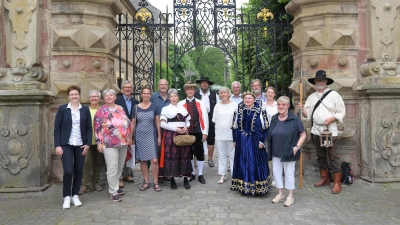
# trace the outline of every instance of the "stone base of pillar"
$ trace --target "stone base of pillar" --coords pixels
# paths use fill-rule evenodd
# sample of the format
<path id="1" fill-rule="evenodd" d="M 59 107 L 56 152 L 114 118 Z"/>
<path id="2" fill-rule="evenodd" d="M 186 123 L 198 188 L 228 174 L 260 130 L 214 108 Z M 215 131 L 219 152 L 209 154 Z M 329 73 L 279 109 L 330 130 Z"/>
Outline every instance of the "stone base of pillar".
<path id="1" fill-rule="evenodd" d="M 52 135 L 49 122 L 50 114 L 50 102 L 54 95 L 51 92 L 42 90 L 0 90 L 0 160 L 1 164 L 0 169 L 0 192 L 15 192 L 38 191 L 46 189 L 49 185 L 51 171 L 50 156 L 51 150 L 48 141 Z"/>
<path id="2" fill-rule="evenodd" d="M 385 82 L 385 79 L 375 78 L 375 84 L 368 84 L 357 87 L 357 91 L 360 95 L 360 119 L 360 134 L 361 156 L 361 178 L 371 182 L 395 182 L 400 181 L 400 83 L 400 79 L 396 78 L 392 78 L 390 83 Z"/>

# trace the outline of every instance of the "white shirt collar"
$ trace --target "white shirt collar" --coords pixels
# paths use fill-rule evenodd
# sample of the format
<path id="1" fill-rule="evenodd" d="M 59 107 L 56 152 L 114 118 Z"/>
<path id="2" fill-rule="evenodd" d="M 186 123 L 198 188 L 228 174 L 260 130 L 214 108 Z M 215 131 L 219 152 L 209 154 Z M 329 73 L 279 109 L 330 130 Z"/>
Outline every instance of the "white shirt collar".
<path id="1" fill-rule="evenodd" d="M 72 108 L 72 107 L 70 103 L 68 103 L 67 108 L 73 109 Z M 82 106 L 79 102 L 78 105 L 79 103 L 78 109 L 81 109 L 82 107 Z"/>
<path id="2" fill-rule="evenodd" d="M 188 97 L 186 99 L 191 102 L 196 98 L 192 97 L 190 100 Z"/>

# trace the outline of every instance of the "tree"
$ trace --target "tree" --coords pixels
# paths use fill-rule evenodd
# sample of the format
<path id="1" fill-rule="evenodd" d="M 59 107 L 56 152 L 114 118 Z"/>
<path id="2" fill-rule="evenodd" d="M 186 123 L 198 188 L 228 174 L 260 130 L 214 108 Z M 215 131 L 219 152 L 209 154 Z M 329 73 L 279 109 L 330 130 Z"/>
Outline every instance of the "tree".
<path id="1" fill-rule="evenodd" d="M 225 56 L 220 49 L 212 46 L 200 46 L 192 50 L 188 53 L 190 57 L 193 61 L 198 71 L 200 76 L 205 76 L 209 78 L 216 84 L 220 85 L 224 85 L 224 67 L 226 64 Z"/>
<path id="2" fill-rule="evenodd" d="M 275 1 L 269 0 L 250 0 L 243 8 L 243 24 L 260 24 L 260 27 L 249 27 L 237 30 L 240 37 L 238 44 L 238 64 L 239 78 L 245 79 L 243 83 L 245 91 L 249 89 L 250 81 L 257 76 L 261 80 L 263 84 L 268 81 L 270 86 L 278 87 L 279 90 L 287 90 L 291 82 L 293 65 L 288 66 L 287 62 L 291 62 L 291 51 L 288 45 L 292 32 L 291 27 L 279 26 L 274 26 L 283 23 L 289 23 L 292 18 L 286 14 L 284 7 L 290 0 L 281 0 Z M 274 20 L 271 22 L 265 22 L 257 20 L 255 16 L 246 16 L 249 15 L 256 15 L 264 8 L 269 9 L 274 15 Z M 268 27 L 268 36 L 264 35 L 263 27 Z M 278 38 L 276 34 L 280 35 Z"/>

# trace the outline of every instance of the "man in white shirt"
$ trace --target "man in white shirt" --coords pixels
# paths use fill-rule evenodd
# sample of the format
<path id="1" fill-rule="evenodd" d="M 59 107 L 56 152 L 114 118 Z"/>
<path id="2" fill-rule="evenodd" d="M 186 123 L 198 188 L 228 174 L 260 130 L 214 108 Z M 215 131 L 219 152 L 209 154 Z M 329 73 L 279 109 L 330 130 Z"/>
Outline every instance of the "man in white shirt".
<path id="1" fill-rule="evenodd" d="M 204 152 L 203 143 L 207 140 L 209 129 L 208 125 L 209 125 L 207 110 L 204 104 L 201 100 L 195 98 L 195 93 L 196 85 L 188 81 L 184 86 L 184 88 L 187 98 L 179 102 L 178 105 L 185 107 L 188 112 L 190 116 L 190 125 L 188 128 L 189 135 L 193 135 L 197 138 L 191 147 L 191 160 L 193 171 L 189 181 L 195 180 L 195 174 L 194 157 L 195 155 L 197 160 L 198 176 L 198 181 L 203 184 L 207 183 L 206 182 L 202 173 L 203 172 L 204 158 Z"/>
<path id="2" fill-rule="evenodd" d="M 345 106 L 342 98 L 337 92 L 330 89 L 325 85 L 331 85 L 334 81 L 331 79 L 326 77 L 326 72 L 322 70 L 316 71 L 316 77 L 308 79 L 309 83 L 316 85 L 317 91 L 309 96 L 304 106 L 299 104 L 297 109 L 302 110 L 302 116 L 312 121 L 312 127 L 311 132 L 313 135 L 313 140 L 317 153 L 319 169 L 320 169 L 321 180 L 313 185 L 316 187 L 330 185 L 330 182 L 328 168 L 328 162 L 327 158 L 329 157 L 330 166 L 333 174 L 334 184 L 332 191 L 332 194 L 338 194 L 341 190 L 341 167 L 339 158 L 337 155 L 338 121 L 342 123 L 345 115 Z M 333 146 L 329 147 L 320 147 L 320 134 L 327 128 L 332 134 Z"/>
<path id="3" fill-rule="evenodd" d="M 214 84 L 213 82 L 208 79 L 210 78 L 205 77 L 201 77 L 201 79 L 195 81 L 200 85 L 200 90 L 195 91 L 195 98 L 199 99 L 203 102 L 207 109 L 208 114 L 209 128 L 207 140 L 207 147 L 205 144 L 205 149 L 208 149 L 208 163 L 209 167 L 214 167 L 213 156 L 215 140 L 215 126 L 213 122 L 212 121 L 213 113 L 215 105 L 220 101 L 218 96 L 217 93 L 209 90 L 209 86 Z"/>
<path id="4" fill-rule="evenodd" d="M 243 100 L 241 96 L 241 86 L 240 82 L 236 81 L 234 81 L 231 86 L 232 92 L 232 96 L 231 94 L 230 100 L 237 103 L 238 104 L 242 102 Z"/>

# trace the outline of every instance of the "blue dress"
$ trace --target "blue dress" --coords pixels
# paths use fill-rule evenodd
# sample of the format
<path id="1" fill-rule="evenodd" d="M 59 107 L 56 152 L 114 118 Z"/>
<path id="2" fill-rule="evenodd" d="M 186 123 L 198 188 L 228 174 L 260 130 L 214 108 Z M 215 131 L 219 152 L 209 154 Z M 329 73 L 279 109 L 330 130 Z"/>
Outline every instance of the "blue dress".
<path id="1" fill-rule="evenodd" d="M 268 131 L 267 113 L 262 109 L 261 105 L 256 101 L 252 108 L 248 109 L 244 106 L 243 102 L 238 105 L 238 108 L 234 115 L 233 123 L 232 127 L 233 131 L 233 138 L 236 143 L 234 163 L 232 179 L 232 185 L 231 190 L 240 192 L 247 195 L 250 194 L 254 196 L 267 194 L 271 186 L 271 177 L 269 171 L 266 148 L 259 149 L 259 142 L 265 143 Z"/>

